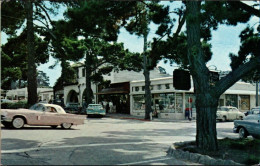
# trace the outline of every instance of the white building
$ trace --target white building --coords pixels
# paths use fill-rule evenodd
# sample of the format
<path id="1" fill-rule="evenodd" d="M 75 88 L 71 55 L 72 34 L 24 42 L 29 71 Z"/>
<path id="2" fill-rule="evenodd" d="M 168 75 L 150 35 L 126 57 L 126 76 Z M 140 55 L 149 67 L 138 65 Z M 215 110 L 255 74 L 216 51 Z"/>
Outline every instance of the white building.
<path id="1" fill-rule="evenodd" d="M 84 66 L 79 66 L 78 69 L 78 82 L 77 84 L 69 85 L 64 87 L 64 101 L 65 105 L 68 103 L 73 103 L 75 102 L 80 103 L 81 107 L 85 99 L 84 98 L 86 85 L 85 84 L 85 75 L 83 71 L 85 71 L 85 70 Z M 137 72 L 124 70 L 119 72 L 114 71 L 112 72 L 108 75 L 103 75 L 104 80 L 110 80 L 112 84 L 117 85 L 115 84 L 126 83 L 130 84 L 129 83 L 134 80 L 141 79 L 144 77 L 142 72 Z M 170 75 L 161 73 L 160 72 L 158 68 L 156 68 L 150 72 L 150 78 L 157 78 L 166 77 Z M 93 102 L 96 103 L 100 102 L 97 96 L 99 92 L 98 89 L 99 89 L 98 85 L 94 84 L 91 84 L 91 87 L 94 94 L 94 97 Z M 116 94 L 113 92 L 108 92 L 106 94 Z M 103 95 L 105 95 L 104 94 L 102 91 Z M 129 96 L 129 91 L 128 94 Z"/>
<path id="2" fill-rule="evenodd" d="M 195 99 L 196 101 L 193 91 L 193 83 L 191 83 L 191 89 L 188 91 L 179 90 L 175 90 L 173 86 L 173 79 L 174 78 L 170 77 L 165 78 L 151 79 L 152 108 L 152 109 L 158 112 L 159 118 L 184 119 L 185 117 L 185 108 L 192 108 L 193 116 L 194 117 L 196 116 Z M 241 82 L 237 82 L 224 93 L 220 97 L 219 102 L 219 106 L 234 106 L 243 112 L 247 111 L 253 107 L 255 107 L 255 91 L 256 87 L 249 83 Z M 130 104 L 131 115 L 140 116 L 144 117 L 145 113 L 144 96 L 144 84 L 145 86 L 144 80 L 140 81 L 132 81 L 130 84 L 131 93 L 130 91 Z"/>
<path id="3" fill-rule="evenodd" d="M 103 76 L 105 80 L 110 80 L 111 82 L 110 87 L 103 88 L 100 85 L 92 84 L 91 87 L 94 94 L 93 103 L 97 103 L 111 101 L 113 102 L 113 110 L 110 110 L 111 112 L 131 114 L 132 115 L 144 117 L 145 112 L 144 93 L 144 79 L 143 72 L 124 71 L 116 72 L 115 71 Z M 196 116 L 195 101 L 196 100 L 193 91 L 193 83 L 191 83 L 192 87 L 189 91 L 175 90 L 173 86 L 173 78 L 168 74 L 160 72 L 159 68 L 156 68 L 150 72 L 152 100 L 152 109 L 158 113 L 159 118 L 184 119 L 185 117 L 185 108 L 192 108 L 193 116 Z M 245 112 L 255 106 L 255 86 L 251 84 L 242 82 L 237 82 L 224 93 L 220 97 L 219 102 L 219 106 L 227 106 L 231 105 L 236 107 Z M 84 66 L 78 66 L 78 83 L 73 85 L 64 86 L 64 103 L 80 103 L 81 107 L 84 100 L 85 83 Z"/>
<path id="4" fill-rule="evenodd" d="M 9 90 L 7 90 L 6 94 L 6 98 L 12 100 L 27 100 L 28 96 L 27 86 L 26 88 L 25 86 L 25 88 Z M 37 88 L 37 92 L 39 99 L 44 101 L 44 100 L 48 102 L 49 100 L 53 100 L 53 89 L 51 88 Z"/>

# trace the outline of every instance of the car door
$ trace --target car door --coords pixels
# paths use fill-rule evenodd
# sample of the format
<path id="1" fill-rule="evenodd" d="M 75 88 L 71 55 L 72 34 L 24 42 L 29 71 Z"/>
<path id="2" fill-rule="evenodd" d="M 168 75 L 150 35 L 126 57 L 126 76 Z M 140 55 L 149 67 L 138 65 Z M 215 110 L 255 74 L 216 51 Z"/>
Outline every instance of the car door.
<path id="1" fill-rule="evenodd" d="M 59 114 L 56 109 L 57 108 L 51 107 L 46 107 L 46 110 L 43 112 L 41 122 L 42 124 L 40 125 L 60 125 L 60 121 Z"/>
<path id="2" fill-rule="evenodd" d="M 45 106 L 41 104 L 36 104 L 34 105 L 30 108 L 31 112 L 26 114 L 27 118 L 27 123 L 30 125 L 40 125 L 42 122 L 42 117 L 43 113 L 45 110 Z"/>
<path id="3" fill-rule="evenodd" d="M 235 119 L 239 119 L 240 113 L 238 109 L 236 108 L 232 108 L 234 121 Z"/>
<path id="4" fill-rule="evenodd" d="M 234 116 L 233 109 L 231 108 L 229 108 L 227 112 L 227 119 L 230 120 L 234 120 Z"/>

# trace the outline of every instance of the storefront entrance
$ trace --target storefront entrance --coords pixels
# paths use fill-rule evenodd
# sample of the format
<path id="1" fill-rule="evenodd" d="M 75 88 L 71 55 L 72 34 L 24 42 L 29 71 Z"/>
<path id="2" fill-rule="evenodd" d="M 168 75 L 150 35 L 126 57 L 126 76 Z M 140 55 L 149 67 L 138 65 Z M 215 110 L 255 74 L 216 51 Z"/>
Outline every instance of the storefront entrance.
<path id="1" fill-rule="evenodd" d="M 107 113 L 117 113 L 130 114 L 130 105 L 129 86 L 129 82 L 126 82 L 124 83 L 110 84 L 110 87 L 101 89 L 97 94 L 98 96 L 98 103 L 102 104 L 105 109 L 109 112 Z"/>

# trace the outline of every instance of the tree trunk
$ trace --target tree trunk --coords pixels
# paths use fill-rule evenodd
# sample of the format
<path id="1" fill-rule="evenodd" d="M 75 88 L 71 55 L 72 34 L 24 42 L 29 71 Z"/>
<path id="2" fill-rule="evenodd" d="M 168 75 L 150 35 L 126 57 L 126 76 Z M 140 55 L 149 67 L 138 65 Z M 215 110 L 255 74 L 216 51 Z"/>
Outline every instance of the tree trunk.
<path id="1" fill-rule="evenodd" d="M 85 104 L 86 108 L 88 105 L 92 103 L 92 95 L 91 82 L 90 75 L 91 77 L 91 55 L 90 53 L 86 53 L 86 57 L 85 66 L 86 70 L 85 70 L 86 90 L 85 99 L 86 105 Z"/>
<path id="2" fill-rule="evenodd" d="M 37 78 L 35 59 L 34 37 L 33 20 L 33 5 L 31 1 L 29 0 L 27 2 L 26 0 L 27 22 L 27 41 L 28 59 L 28 65 L 27 69 L 28 69 L 27 73 L 28 81 L 28 88 L 27 86 L 28 92 L 28 104 L 31 105 L 32 105 L 36 103 L 38 99 L 37 92 L 37 81 L 36 76 Z"/>
<path id="3" fill-rule="evenodd" d="M 147 48 L 147 34 L 145 31 L 144 38 L 144 45 L 143 62 L 143 71 L 144 69 L 143 73 L 145 78 L 145 119 L 150 119 L 150 113 L 152 112 L 151 103 L 151 98 L 150 81 L 150 72 L 148 68 L 149 63 L 146 61 L 148 61 L 146 52 Z"/>
<path id="4" fill-rule="evenodd" d="M 217 140 L 216 121 L 216 115 L 218 100 L 207 94 L 206 95 L 200 94 L 196 94 L 196 106 L 197 118 L 196 123 L 197 129 L 196 140 L 197 146 L 201 149 L 205 151 L 216 151 L 218 148 Z"/>
<path id="5" fill-rule="evenodd" d="M 205 151 L 216 151 L 218 148 L 217 140 L 216 123 L 216 113 L 219 95 L 216 95 L 212 90 L 209 84 L 209 71 L 205 64 L 206 64 L 201 46 L 200 38 L 200 1 L 187 1 L 187 24 L 186 22 L 187 30 L 188 56 L 188 58 L 191 70 L 190 70 L 192 75 L 195 89 L 196 100 L 197 120 L 197 130 L 196 141 L 198 147 Z"/>

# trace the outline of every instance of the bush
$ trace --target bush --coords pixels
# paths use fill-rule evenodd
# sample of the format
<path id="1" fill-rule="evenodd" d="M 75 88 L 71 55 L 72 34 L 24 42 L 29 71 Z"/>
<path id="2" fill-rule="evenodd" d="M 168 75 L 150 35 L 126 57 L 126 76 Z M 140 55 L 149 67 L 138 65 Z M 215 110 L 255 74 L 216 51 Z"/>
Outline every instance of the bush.
<path id="1" fill-rule="evenodd" d="M 254 155 L 250 155 L 247 159 L 245 163 L 245 164 L 250 165 L 252 165 L 260 163 L 260 158 Z"/>
<path id="2" fill-rule="evenodd" d="M 27 101 L 18 101 L 20 102 L 12 103 L 1 103 L 1 108 L 4 109 L 13 109 L 24 108 L 28 108 L 28 106 Z"/>

